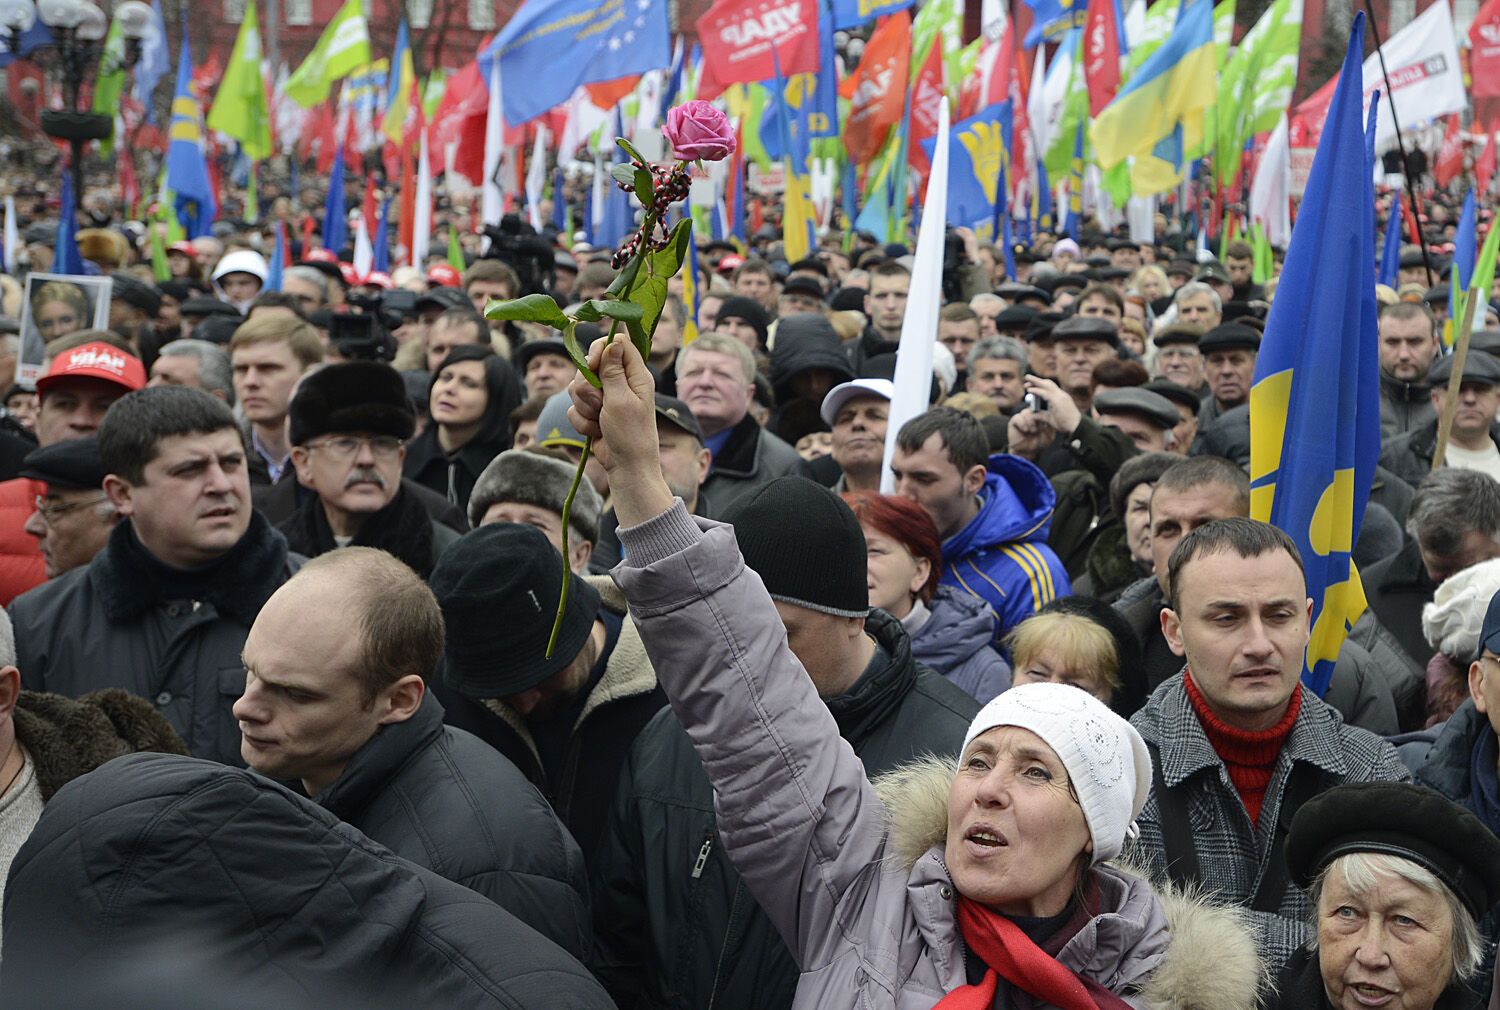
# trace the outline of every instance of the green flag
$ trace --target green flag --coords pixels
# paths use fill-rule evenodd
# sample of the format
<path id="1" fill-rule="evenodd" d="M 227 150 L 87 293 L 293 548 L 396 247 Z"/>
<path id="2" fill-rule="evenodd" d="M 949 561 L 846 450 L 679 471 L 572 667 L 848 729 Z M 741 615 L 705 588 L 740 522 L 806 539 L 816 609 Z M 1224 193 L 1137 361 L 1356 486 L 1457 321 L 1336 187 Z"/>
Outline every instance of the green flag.
<path id="1" fill-rule="evenodd" d="M 1274 129 L 1278 119 L 1287 109 L 1297 81 L 1303 0 L 1275 0 L 1245 36 L 1221 71 L 1217 100 L 1217 121 L 1215 125 L 1216 175 L 1221 185 L 1229 185 L 1240 160 L 1240 153 L 1251 136 Z"/>
<path id="2" fill-rule="evenodd" d="M 912 46 L 909 67 L 909 81 L 914 84 L 921 72 L 934 41 L 941 37 L 943 47 L 945 76 L 951 81 L 955 79 L 958 61 L 962 53 L 962 5 L 956 0 L 928 0 L 914 18 L 912 26 Z"/>
<path id="3" fill-rule="evenodd" d="M 171 279 L 171 269 L 166 253 L 166 245 L 164 240 L 162 215 L 158 213 L 149 220 L 151 265 L 154 280 L 158 282 L 166 281 Z"/>
<path id="4" fill-rule="evenodd" d="M 372 61 L 368 26 L 362 0 L 346 0 L 345 4 L 328 24 L 313 50 L 287 81 L 284 93 L 303 108 L 311 108 L 328 99 L 333 83 Z"/>
<path id="5" fill-rule="evenodd" d="M 447 257 L 449 265 L 461 272 L 467 267 L 456 230 L 450 221 L 449 228 L 449 235 Z"/>
<path id="6" fill-rule="evenodd" d="M 261 65 L 262 53 L 255 0 L 248 0 L 240 29 L 216 96 L 207 117 L 207 126 L 235 138 L 250 159 L 257 161 L 267 158 L 272 154 L 272 142 L 265 86 Z"/>
<path id="7" fill-rule="evenodd" d="M 100 59 L 91 111 L 110 116 L 112 126 L 120 108 L 120 100 L 124 90 L 126 78 L 125 61 L 125 42 L 120 22 L 116 20 L 111 24 Z M 100 142 L 100 153 L 108 159 L 112 151 L 113 138 L 112 136 Z"/>
<path id="8" fill-rule="evenodd" d="M 1062 101 L 1062 109 L 1055 126 L 1049 129 L 1047 146 L 1042 155 L 1043 164 L 1052 179 L 1059 179 L 1071 172 L 1077 132 L 1080 123 L 1086 123 L 1089 116 L 1088 92 L 1082 66 L 1082 48 L 1083 34 L 1080 29 L 1068 32 L 1053 59 L 1068 59 L 1068 65 L 1058 71 L 1067 70 Z M 1075 45 L 1072 50 L 1064 49 L 1070 40 Z"/>
<path id="9" fill-rule="evenodd" d="M 248 167 L 246 194 L 244 208 L 244 218 L 247 223 L 254 224 L 259 220 L 259 209 L 256 179 L 257 163 L 253 160 Z"/>

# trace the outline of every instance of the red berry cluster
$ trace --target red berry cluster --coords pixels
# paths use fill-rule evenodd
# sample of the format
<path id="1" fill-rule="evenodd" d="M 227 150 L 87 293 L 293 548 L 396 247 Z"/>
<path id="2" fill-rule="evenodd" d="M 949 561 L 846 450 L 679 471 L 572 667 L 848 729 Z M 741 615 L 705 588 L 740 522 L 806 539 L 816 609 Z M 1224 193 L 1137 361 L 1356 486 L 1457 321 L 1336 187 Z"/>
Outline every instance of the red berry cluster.
<path id="1" fill-rule="evenodd" d="M 670 243 L 671 235 L 666 226 L 666 212 L 670 204 L 686 198 L 690 187 L 689 177 L 681 162 L 668 167 L 653 165 L 647 166 L 635 161 L 636 168 L 649 168 L 655 181 L 652 205 L 649 209 L 655 220 L 656 236 L 643 236 L 639 231 L 627 239 L 612 257 L 612 267 L 618 271 L 635 255 L 644 239 L 650 251 L 659 251 Z M 634 192 L 634 187 L 625 185 L 617 181 L 616 185 L 628 192 Z"/>

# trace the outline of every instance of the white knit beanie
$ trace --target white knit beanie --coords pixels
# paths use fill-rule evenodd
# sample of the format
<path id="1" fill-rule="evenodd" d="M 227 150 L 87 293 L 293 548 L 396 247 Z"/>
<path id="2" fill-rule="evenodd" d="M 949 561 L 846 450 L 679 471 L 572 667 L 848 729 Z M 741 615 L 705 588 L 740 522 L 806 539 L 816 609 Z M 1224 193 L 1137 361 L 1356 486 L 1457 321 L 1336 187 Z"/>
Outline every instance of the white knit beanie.
<path id="1" fill-rule="evenodd" d="M 1479 636 L 1490 600 L 1500 589 L 1500 559 L 1494 559 L 1470 566 L 1442 582 L 1435 592 L 1433 601 L 1424 606 L 1422 614 L 1422 628 L 1425 639 L 1432 648 L 1462 665 L 1477 659 L 1479 652 Z"/>
<path id="2" fill-rule="evenodd" d="M 1118 856 L 1127 835 L 1135 832 L 1134 822 L 1145 803 L 1152 781 L 1152 768 L 1145 742 L 1132 725 L 1090 694 L 1076 687 L 1049 682 L 1017 686 L 995 697 L 980 710 L 967 731 L 959 760 L 975 738 L 996 727 L 1012 726 L 1028 730 L 1045 742 L 1057 755 L 1067 770 L 1093 841 L 1092 861 L 1096 864 Z"/>

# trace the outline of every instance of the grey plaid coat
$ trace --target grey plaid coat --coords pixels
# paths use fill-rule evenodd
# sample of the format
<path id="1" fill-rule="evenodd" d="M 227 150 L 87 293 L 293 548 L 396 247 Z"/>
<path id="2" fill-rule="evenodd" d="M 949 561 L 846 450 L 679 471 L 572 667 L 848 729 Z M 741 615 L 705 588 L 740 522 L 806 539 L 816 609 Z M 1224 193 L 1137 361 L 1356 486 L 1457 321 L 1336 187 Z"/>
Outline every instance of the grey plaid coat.
<path id="1" fill-rule="evenodd" d="M 1271 858 L 1285 788 L 1294 761 L 1315 765 L 1337 784 L 1370 781 L 1408 781 L 1412 778 L 1390 743 L 1365 730 L 1345 725 L 1338 712 L 1308 692 L 1304 692 L 1299 713 L 1280 754 L 1261 809 L 1258 825 L 1254 825 L 1194 712 L 1180 674 L 1163 682 L 1130 721 L 1147 741 L 1160 748 L 1163 781 L 1169 789 L 1185 789 L 1199 866 L 1205 886 L 1224 904 L 1249 905 Z M 1256 930 L 1259 953 L 1273 972 L 1309 937 L 1311 909 L 1303 892 L 1288 882 L 1277 914 L 1247 911 Z M 1168 879 L 1158 801 L 1154 789 L 1138 819 L 1140 836 L 1128 844 L 1123 858 L 1161 884 Z"/>

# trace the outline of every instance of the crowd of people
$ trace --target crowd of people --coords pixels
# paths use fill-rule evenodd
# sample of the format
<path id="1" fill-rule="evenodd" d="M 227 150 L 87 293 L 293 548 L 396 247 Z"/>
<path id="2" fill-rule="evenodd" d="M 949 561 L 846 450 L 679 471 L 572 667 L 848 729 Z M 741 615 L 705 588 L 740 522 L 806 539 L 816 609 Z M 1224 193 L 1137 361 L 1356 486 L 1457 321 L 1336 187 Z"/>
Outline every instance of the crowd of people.
<path id="1" fill-rule="evenodd" d="M 79 234 L 80 250 L 111 284 L 106 328 L 66 279 L 28 285 L 24 264 L 0 280 L 0 387 L 9 386 L 0 423 L 0 990 L 9 1005 L 328 1006 L 1145 1008 L 1491 1008 L 1500 893 L 1500 318 L 1489 305 L 1470 343 L 1443 463 L 1431 465 L 1450 371 L 1441 243 L 1452 233 L 1434 207 L 1429 248 L 1403 251 L 1398 287 L 1378 289 L 1382 455 L 1353 551 L 1369 606 L 1344 643 L 1324 698 L 1301 685 L 1311 606 L 1298 547 L 1251 514 L 1249 389 L 1277 277 L 1258 280 L 1252 247 L 1231 241 L 1216 259 L 1162 217 L 1153 243 L 1086 230 L 1005 252 L 959 228 L 950 245 L 927 410 L 888 434 L 913 263 L 911 250 L 858 232 L 791 263 L 772 227 L 744 243 L 701 240 L 693 283 L 674 277 L 647 355 L 582 323 L 577 332 L 603 388 L 586 383 L 556 330 L 486 318 L 487 304 L 543 291 L 567 307 L 608 289 L 612 251 L 549 232 L 493 253 L 359 277 L 337 250 L 300 249 L 277 278 L 261 230 L 237 221 L 165 250 L 171 279 L 153 274 L 147 235 L 103 221 Z M 22 236 L 34 272 L 51 262 L 58 224 L 39 201 Z M 35 384 L 16 382 L 26 331 L 46 346 Z"/>

